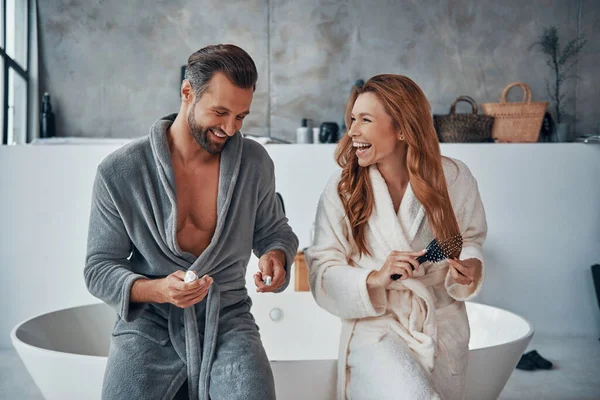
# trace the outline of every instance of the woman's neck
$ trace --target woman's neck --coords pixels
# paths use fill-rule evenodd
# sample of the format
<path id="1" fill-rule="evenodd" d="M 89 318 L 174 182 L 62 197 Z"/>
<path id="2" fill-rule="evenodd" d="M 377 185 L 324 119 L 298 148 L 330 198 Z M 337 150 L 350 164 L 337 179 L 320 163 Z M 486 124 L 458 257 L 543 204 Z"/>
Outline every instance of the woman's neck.
<path id="1" fill-rule="evenodd" d="M 403 152 L 402 156 L 394 156 L 382 161 L 377 164 L 378 169 L 386 183 L 391 197 L 394 204 L 395 211 L 397 212 L 401 201 L 409 182 L 409 175 L 406 160 L 406 153 Z"/>
<path id="2" fill-rule="evenodd" d="M 397 188 L 406 187 L 409 181 L 409 175 L 406 160 L 406 152 L 404 152 L 400 155 L 396 155 L 388 157 L 377 164 L 378 169 L 389 187 Z"/>

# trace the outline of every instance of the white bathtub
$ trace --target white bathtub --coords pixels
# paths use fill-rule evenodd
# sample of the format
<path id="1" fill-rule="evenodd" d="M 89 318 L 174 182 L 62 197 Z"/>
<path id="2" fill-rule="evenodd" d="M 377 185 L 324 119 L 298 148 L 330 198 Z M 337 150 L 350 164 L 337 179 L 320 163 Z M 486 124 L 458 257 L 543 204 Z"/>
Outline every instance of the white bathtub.
<path id="1" fill-rule="evenodd" d="M 87 399 L 100 399 L 102 381 L 115 315 L 112 309 L 103 304 L 92 304 L 44 314 L 25 321 L 14 328 L 11 333 L 11 341 L 46 400 Z M 467 307 L 471 328 L 471 335 L 467 381 L 467 400 L 479 400 L 496 399 L 502 390 L 533 335 L 533 328 L 528 321 L 510 312 L 494 307 L 468 302 Z M 271 361 L 275 378 L 277 395 L 280 400 L 320 399 L 329 400 L 335 398 L 336 360 L 316 360 Z M 331 329 L 324 329 L 319 335 L 331 336 L 331 341 L 336 341 L 338 332 Z M 316 325 L 306 327 L 314 332 Z M 262 332 L 265 328 L 257 317 Z M 290 343 L 297 346 L 302 343 Z"/>

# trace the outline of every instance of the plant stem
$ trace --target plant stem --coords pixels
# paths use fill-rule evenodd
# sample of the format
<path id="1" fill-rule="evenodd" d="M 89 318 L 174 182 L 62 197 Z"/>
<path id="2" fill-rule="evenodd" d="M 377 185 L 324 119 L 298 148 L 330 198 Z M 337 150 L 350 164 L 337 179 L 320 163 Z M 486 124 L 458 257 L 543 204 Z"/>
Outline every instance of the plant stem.
<path id="1" fill-rule="evenodd" d="M 559 67 L 557 57 L 557 53 L 558 49 L 555 48 L 553 52 L 552 59 L 554 67 L 555 77 L 555 100 L 556 106 L 555 110 L 556 110 L 557 123 L 559 124 L 561 123 L 560 106 L 560 84 Z"/>

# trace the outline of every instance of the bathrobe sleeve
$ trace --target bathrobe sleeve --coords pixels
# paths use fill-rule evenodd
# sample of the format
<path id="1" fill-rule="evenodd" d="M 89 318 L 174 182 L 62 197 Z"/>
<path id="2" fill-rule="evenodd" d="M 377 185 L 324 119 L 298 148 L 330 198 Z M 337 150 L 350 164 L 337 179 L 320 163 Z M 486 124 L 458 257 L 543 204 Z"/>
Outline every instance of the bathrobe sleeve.
<path id="1" fill-rule="evenodd" d="M 130 303 L 130 292 L 134 281 L 146 277 L 131 271 L 128 259 L 132 250 L 132 244 L 118 210 L 117 210 L 100 169 L 97 170 L 93 188 L 87 247 L 86 264 L 84 270 L 84 276 L 87 287 L 91 294 L 110 305 L 123 320 L 130 322 L 142 313 L 147 305 L 142 303 Z"/>
<path id="2" fill-rule="evenodd" d="M 478 294 L 482 286 L 485 274 L 485 267 L 482 247 L 487 235 L 487 223 L 484 209 L 479 192 L 477 182 L 466 165 L 458 161 L 459 165 L 459 175 L 455 184 L 455 187 L 458 206 L 455 211 L 463 238 L 463 247 L 459 259 L 462 260 L 473 258 L 480 260 L 482 264 L 482 271 L 480 279 L 468 285 L 462 285 L 457 283 L 448 272 L 445 281 L 445 286 L 450 296 L 456 300 L 463 301 L 468 300 Z"/>
<path id="3" fill-rule="evenodd" d="M 344 211 L 342 203 L 337 194 L 337 180 L 331 180 L 321 197 L 318 205 L 316 217 L 314 243 L 305 253 L 309 272 L 309 282 L 311 291 L 318 305 L 331 313 L 343 319 L 352 319 L 379 316 L 384 314 L 386 307 L 386 292 L 384 288 L 373 290 L 367 288 L 366 280 L 372 270 L 349 265 L 349 260 L 352 253 L 352 246 L 349 240 L 348 228 L 344 221 Z"/>
<path id="4" fill-rule="evenodd" d="M 280 250 L 284 252 L 286 260 L 285 270 L 286 270 L 286 283 L 275 292 L 281 292 L 286 289 L 289 284 L 291 275 L 291 267 L 298 248 L 298 239 L 289 225 L 281 203 L 277 197 L 275 187 L 275 183 L 274 166 L 272 161 L 265 152 L 265 158 L 263 161 L 262 175 L 267 178 L 260 181 L 258 206 L 256 215 L 253 242 L 253 253 L 259 258 L 270 251 L 276 250 Z"/>

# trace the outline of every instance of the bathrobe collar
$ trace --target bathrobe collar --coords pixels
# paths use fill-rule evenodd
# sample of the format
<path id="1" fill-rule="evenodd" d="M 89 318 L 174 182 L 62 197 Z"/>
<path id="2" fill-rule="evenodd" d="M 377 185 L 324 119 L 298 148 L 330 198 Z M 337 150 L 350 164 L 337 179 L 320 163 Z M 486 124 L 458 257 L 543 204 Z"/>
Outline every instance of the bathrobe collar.
<path id="1" fill-rule="evenodd" d="M 425 214 L 424 208 L 415 195 L 410 182 L 407 187 L 396 215 L 391 197 L 386 182 L 375 164 L 369 167 L 369 174 L 373 189 L 374 207 L 372 215 L 368 222 L 369 227 L 378 239 L 379 242 L 387 247 L 388 251 L 397 250 L 402 250 L 406 251 L 413 250 L 412 244 L 423 221 Z"/>
<path id="2" fill-rule="evenodd" d="M 242 138 L 239 132 L 230 137 L 221 154 L 217 203 L 217 222 L 215 231 L 209 245 L 197 259 L 193 254 L 181 250 L 177 242 L 177 215 L 176 184 L 166 132 L 175 120 L 177 114 L 170 114 L 157 121 L 150 130 L 150 137 L 153 154 L 158 168 L 161 180 L 171 203 L 171 217 L 168 221 L 164 231 L 168 236 L 166 242 L 174 253 L 193 263 L 190 269 L 203 274 L 209 272 L 200 270 L 199 265 L 210 265 L 207 259 L 214 258 L 214 254 L 211 250 L 218 241 L 223 229 L 225 219 L 238 176 L 242 152 Z"/>
<path id="3" fill-rule="evenodd" d="M 190 269 L 200 276 L 213 273 L 210 268 L 218 254 L 214 249 L 221 236 L 240 170 L 243 142 L 239 132 L 230 137 L 221 154 L 217 203 L 217 221 L 215 231 L 207 248 L 197 258 L 192 254 L 181 250 L 177 243 L 177 208 L 175 178 L 166 133 L 178 114 L 172 114 L 157 121 L 151 128 L 150 139 L 152 150 L 162 184 L 170 201 L 170 213 L 171 217 L 167 219 L 164 231 L 166 236 L 165 241 L 173 252 L 191 263 Z M 196 308 L 201 306 L 203 302 L 184 309 L 173 306 L 169 308 L 169 335 L 176 353 L 187 366 L 188 386 L 188 396 L 202 400 L 208 400 L 210 372 L 215 354 L 219 322 L 220 300 L 220 289 L 215 281 L 207 293 L 204 337 L 202 342 L 199 334 Z M 180 324 L 183 319 L 185 335 L 180 335 Z"/>

